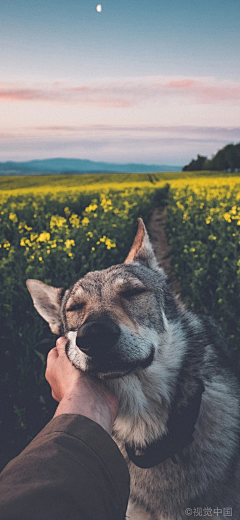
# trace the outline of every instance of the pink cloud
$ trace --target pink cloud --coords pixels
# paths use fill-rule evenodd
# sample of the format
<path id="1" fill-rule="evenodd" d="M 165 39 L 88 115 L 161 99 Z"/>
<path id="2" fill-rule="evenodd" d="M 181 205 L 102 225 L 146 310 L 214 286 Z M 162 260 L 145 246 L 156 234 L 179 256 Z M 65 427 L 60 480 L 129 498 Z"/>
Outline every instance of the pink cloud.
<path id="1" fill-rule="evenodd" d="M 84 132 L 98 131 L 99 132 L 125 132 L 156 133 L 169 133 L 173 134 L 186 133 L 193 133 L 210 135 L 215 134 L 226 137 L 226 135 L 233 138 L 236 136 L 240 139 L 240 126 L 236 127 L 210 126 L 203 126 L 181 125 L 177 126 L 173 125 L 165 126 L 167 125 L 118 125 L 96 124 L 89 125 L 74 126 L 70 125 L 50 125 L 31 127 L 30 130 L 51 131 Z"/>
<path id="2" fill-rule="evenodd" d="M 169 82 L 166 86 L 168 87 L 166 88 L 184 89 L 188 89 L 193 87 L 196 85 L 196 81 L 191 79 L 185 79 L 181 80 L 173 80 Z"/>
<path id="3" fill-rule="evenodd" d="M 69 92 L 90 92 L 92 89 L 90 87 L 84 86 L 80 86 L 78 87 L 72 87 L 64 88 L 64 91 Z"/>
<path id="4" fill-rule="evenodd" d="M 219 101 L 227 101 L 231 102 L 240 100 L 240 84 L 235 83 L 218 82 L 213 80 L 203 79 L 185 79 L 177 81 L 174 80 L 169 82 L 166 86 L 167 88 L 174 89 L 181 92 L 184 96 L 184 91 L 188 91 L 185 94 L 188 98 L 189 95 L 193 97 L 197 103 L 215 103 Z"/>
<path id="5" fill-rule="evenodd" d="M 123 78 L 118 80 L 114 79 L 91 82 L 81 85 L 65 85 L 60 82 L 38 85 L 22 85 L 0 83 L 0 102 L 27 102 L 73 104 L 82 104 L 90 106 L 96 106 L 103 109 L 127 109 L 146 102 L 157 103 L 166 103 L 175 100 L 181 105 L 181 98 L 185 104 L 186 100 L 191 104 L 210 104 L 227 103 L 233 105 L 238 105 L 240 100 L 240 83 L 234 82 L 218 81 L 211 78 L 186 78 L 145 77 L 141 78 Z"/>
<path id="6" fill-rule="evenodd" d="M 27 88 L 23 87 L 17 87 L 10 85 L 0 84 L 0 102 L 29 102 L 27 101 L 41 102 L 62 103 L 69 104 L 82 103 L 90 105 L 96 105 L 101 108 L 129 108 L 133 103 L 127 98 L 127 94 L 122 88 L 120 90 L 103 85 L 104 86 L 92 87 L 83 86 L 75 87 L 65 87 L 56 83 L 49 86 L 43 86 L 42 89 L 31 87 Z"/>
<path id="7" fill-rule="evenodd" d="M 12 88 L 11 86 L 7 86 L 2 84 L 0 87 L 0 101 L 54 101 L 54 92 L 50 92 L 46 89 L 40 90 L 32 88 Z"/>
<path id="8" fill-rule="evenodd" d="M 214 86 L 204 87 L 197 92 L 200 102 L 205 103 L 217 102 L 222 101 L 229 101 L 230 103 L 236 101 L 240 100 L 240 85 L 235 87 L 233 86 L 224 87 L 224 86 L 220 87 L 212 85 Z"/>

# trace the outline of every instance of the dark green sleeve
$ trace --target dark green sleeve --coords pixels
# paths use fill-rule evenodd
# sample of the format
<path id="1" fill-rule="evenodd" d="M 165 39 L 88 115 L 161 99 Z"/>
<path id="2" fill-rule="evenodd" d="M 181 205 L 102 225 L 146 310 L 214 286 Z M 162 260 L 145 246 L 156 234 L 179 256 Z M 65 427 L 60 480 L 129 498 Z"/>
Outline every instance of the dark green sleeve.
<path id="1" fill-rule="evenodd" d="M 129 474 L 123 457 L 114 441 L 100 425 L 83 416 L 65 414 L 51 420 L 47 425 L 20 455 L 11 461 L 0 475 L 0 520 L 124 520 L 129 494 Z"/>

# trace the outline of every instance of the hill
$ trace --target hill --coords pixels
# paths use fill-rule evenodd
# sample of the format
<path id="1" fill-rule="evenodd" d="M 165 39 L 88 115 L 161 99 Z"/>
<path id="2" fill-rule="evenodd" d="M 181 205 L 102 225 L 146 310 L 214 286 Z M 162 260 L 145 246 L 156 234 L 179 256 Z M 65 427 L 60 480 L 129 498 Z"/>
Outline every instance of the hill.
<path id="1" fill-rule="evenodd" d="M 51 174 L 58 173 L 62 174 L 87 173 L 148 173 L 174 171 L 181 171 L 181 166 L 157 165 L 133 164 L 135 163 L 124 164 L 101 162 L 97 162 L 88 160 L 61 158 L 52 158 L 54 159 L 35 160 L 24 162 L 17 162 L 9 161 L 0 163 L 0 175 L 30 175 Z"/>

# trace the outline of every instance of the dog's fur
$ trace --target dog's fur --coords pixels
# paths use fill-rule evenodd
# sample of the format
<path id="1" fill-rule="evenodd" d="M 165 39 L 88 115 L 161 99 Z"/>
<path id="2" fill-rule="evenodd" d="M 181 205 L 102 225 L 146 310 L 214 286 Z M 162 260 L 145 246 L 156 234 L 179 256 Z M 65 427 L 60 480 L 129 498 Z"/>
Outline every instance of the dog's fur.
<path id="1" fill-rule="evenodd" d="M 190 515 L 184 512 L 188 508 L 192 508 L 192 517 L 205 515 L 205 508 L 212 508 L 211 519 L 225 518 L 226 512 L 223 508 L 232 508 L 231 520 L 240 520 L 240 472 L 239 449 L 240 414 L 240 394 L 237 380 L 227 366 L 221 353 L 224 349 L 224 341 L 218 328 L 211 319 L 198 317 L 185 309 L 172 294 L 166 275 L 158 266 L 143 222 L 139 218 L 139 228 L 131 250 L 124 264 L 117 265 L 101 271 L 90 272 L 67 291 L 50 287 L 36 280 L 29 280 L 27 284 L 37 310 L 49 324 L 54 334 L 64 334 L 68 339 L 66 350 L 68 357 L 77 368 L 101 378 L 119 400 L 119 413 L 114 425 L 114 438 L 128 462 L 131 480 L 130 502 L 126 517 L 132 520 L 186 520 Z M 151 469 L 139 469 L 126 456 L 125 443 L 143 447 L 164 435 L 173 400 L 180 407 L 188 403 L 196 389 L 199 378 L 203 381 L 205 388 L 195 429 L 194 441 L 186 448 L 176 464 L 169 458 Z M 106 331 L 115 338 L 104 351 L 104 340 L 98 350 L 98 340 L 89 355 L 77 346 L 83 334 L 87 341 L 90 328 L 96 336 Z M 196 515 L 194 508 L 203 508 Z M 97 325 L 97 331 L 91 327 Z"/>

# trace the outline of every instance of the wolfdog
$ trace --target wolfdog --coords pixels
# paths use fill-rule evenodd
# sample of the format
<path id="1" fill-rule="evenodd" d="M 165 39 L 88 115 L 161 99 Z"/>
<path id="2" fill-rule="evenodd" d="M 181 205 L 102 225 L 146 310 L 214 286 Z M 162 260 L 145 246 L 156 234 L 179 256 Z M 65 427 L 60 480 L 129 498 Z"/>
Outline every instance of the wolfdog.
<path id="1" fill-rule="evenodd" d="M 119 400 L 119 412 L 114 425 L 113 437 L 123 454 L 129 467 L 131 486 L 129 505 L 126 518 L 133 520 L 180 520 L 204 516 L 216 520 L 230 517 L 234 520 L 240 520 L 240 468 L 239 445 L 240 419 L 240 392 L 238 382 L 226 363 L 224 339 L 219 328 L 211 318 L 197 316 L 187 310 L 173 294 L 166 275 L 158 265 L 144 223 L 139 218 L 138 230 L 131 249 L 124 263 L 99 271 L 89 272 L 68 290 L 48 286 L 37 280 L 28 280 L 27 285 L 36 308 L 55 334 L 65 335 L 68 340 L 66 351 L 68 357 L 75 367 L 102 379 Z"/>

